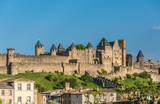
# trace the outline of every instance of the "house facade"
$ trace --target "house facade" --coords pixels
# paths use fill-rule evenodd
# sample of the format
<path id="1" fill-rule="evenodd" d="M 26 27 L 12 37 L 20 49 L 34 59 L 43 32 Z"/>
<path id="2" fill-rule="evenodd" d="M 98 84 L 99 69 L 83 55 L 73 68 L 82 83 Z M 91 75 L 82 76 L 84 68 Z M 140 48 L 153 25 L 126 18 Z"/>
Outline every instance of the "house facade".
<path id="1" fill-rule="evenodd" d="M 2 99 L 3 104 L 46 104 L 46 97 L 43 95 L 38 93 L 37 89 L 34 88 L 34 81 L 29 79 L 19 78 L 20 79 L 7 78 L 3 78 L 5 79 L 0 79 L 0 99 Z"/>

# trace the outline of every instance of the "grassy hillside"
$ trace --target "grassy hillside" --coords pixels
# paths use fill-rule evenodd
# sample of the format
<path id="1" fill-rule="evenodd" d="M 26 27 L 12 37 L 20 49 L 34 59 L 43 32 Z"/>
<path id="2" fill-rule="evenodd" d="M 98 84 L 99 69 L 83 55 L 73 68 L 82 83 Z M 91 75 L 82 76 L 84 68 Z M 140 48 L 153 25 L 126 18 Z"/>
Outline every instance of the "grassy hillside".
<path id="1" fill-rule="evenodd" d="M 64 81 L 67 79 L 72 79 L 72 81 L 76 82 L 75 89 L 79 88 L 81 86 L 84 88 L 99 88 L 101 87 L 92 82 L 88 83 L 84 82 L 85 81 L 79 80 L 81 79 L 73 75 L 71 76 L 64 75 L 54 74 L 42 72 L 43 73 L 21 73 L 17 75 L 0 75 L 0 79 L 5 78 L 25 78 L 30 79 L 35 81 L 35 86 L 40 88 L 42 92 L 43 91 L 44 91 L 60 88 L 64 88 Z M 48 76 L 52 76 L 52 79 L 54 80 L 49 81 L 46 77 Z"/>
<path id="2" fill-rule="evenodd" d="M 123 80 L 118 80 L 118 83 L 122 84 L 122 85 L 130 87 L 134 86 L 138 86 L 136 87 L 141 86 L 145 86 L 149 85 L 149 84 L 152 80 L 150 75 L 148 74 L 146 73 L 148 72 L 143 72 L 138 74 L 136 73 L 132 75 L 128 74 L 127 74 L 125 79 Z"/>

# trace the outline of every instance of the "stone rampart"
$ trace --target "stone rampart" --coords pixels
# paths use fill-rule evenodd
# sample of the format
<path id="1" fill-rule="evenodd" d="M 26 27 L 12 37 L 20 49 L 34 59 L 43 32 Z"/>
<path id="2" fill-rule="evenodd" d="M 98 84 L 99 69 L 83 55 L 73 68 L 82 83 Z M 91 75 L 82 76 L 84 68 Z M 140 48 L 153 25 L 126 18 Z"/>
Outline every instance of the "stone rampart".
<path id="1" fill-rule="evenodd" d="M 11 73 L 13 75 L 20 73 L 25 73 L 25 71 L 30 70 L 28 71 L 34 70 L 34 72 L 40 72 L 45 71 L 46 72 L 50 72 L 54 73 L 56 70 L 60 72 L 63 72 L 62 64 L 58 63 L 57 64 L 53 63 L 17 63 L 13 62 L 12 64 L 11 62 L 11 70 L 12 68 Z"/>

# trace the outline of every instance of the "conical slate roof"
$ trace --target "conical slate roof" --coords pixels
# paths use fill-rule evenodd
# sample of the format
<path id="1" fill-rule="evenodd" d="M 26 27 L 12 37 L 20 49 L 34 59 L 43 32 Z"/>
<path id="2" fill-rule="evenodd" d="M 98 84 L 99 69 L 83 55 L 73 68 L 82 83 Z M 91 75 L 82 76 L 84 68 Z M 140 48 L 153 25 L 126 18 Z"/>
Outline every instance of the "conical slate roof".
<path id="1" fill-rule="evenodd" d="M 105 47 L 106 46 L 110 46 L 109 42 L 104 38 L 103 37 L 102 41 Z"/>
<path id="2" fill-rule="evenodd" d="M 54 43 L 51 48 L 52 49 L 56 49 L 56 47 Z"/>
<path id="3" fill-rule="evenodd" d="M 140 50 L 137 56 L 138 57 L 144 57 L 144 56 L 141 50 Z"/>
<path id="4" fill-rule="evenodd" d="M 71 47 L 76 47 L 75 43 L 73 41 L 70 47 L 73 48 Z"/>
<path id="5" fill-rule="evenodd" d="M 36 46 L 43 46 L 40 41 L 39 39 L 36 44 Z"/>
<path id="6" fill-rule="evenodd" d="M 108 41 L 104 38 L 103 38 L 98 45 L 98 47 L 102 47 L 102 44 L 100 43 L 103 43 L 103 46 L 111 46 Z"/>
<path id="7" fill-rule="evenodd" d="M 58 49 L 64 49 L 64 48 L 61 43 L 60 43 L 58 47 Z"/>
<path id="8" fill-rule="evenodd" d="M 85 48 L 88 48 L 93 47 L 90 41 L 89 40 L 87 47 Z"/>

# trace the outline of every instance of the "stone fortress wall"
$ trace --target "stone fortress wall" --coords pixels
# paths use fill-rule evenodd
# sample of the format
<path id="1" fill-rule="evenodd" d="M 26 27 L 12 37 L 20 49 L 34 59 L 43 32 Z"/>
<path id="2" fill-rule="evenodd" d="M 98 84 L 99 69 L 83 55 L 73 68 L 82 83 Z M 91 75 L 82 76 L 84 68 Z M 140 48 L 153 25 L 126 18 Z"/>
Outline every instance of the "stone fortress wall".
<path id="1" fill-rule="evenodd" d="M 0 74 L 13 74 L 23 73 L 28 70 L 33 70 L 36 72 L 42 72 L 42 70 L 46 71 L 47 72 L 54 72 L 57 70 L 61 72 L 62 71 L 66 74 L 72 74 L 76 70 L 81 74 L 85 73 L 85 71 L 88 71 L 93 72 L 91 71 L 97 72 L 97 70 L 104 69 L 108 71 L 109 73 L 112 69 L 113 71 L 114 66 L 125 66 L 125 55 L 123 54 L 126 54 L 125 49 L 126 45 L 125 40 L 116 40 L 113 42 L 108 42 L 104 37 L 100 42 L 97 47 L 97 49 L 93 49 L 91 42 L 89 42 L 85 50 L 77 50 L 75 45 L 76 44 L 72 43 L 68 50 L 64 49 L 61 43 L 59 45 L 57 49 L 54 43 L 50 50 L 50 53 L 45 53 L 44 50 L 44 46 L 40 43 L 42 42 L 38 41 L 35 47 L 35 55 L 27 55 L 23 54 L 15 53 L 13 48 L 8 48 L 6 54 L 0 54 Z"/>
<path id="2" fill-rule="evenodd" d="M 105 77 L 114 77 L 119 75 L 124 76 L 128 69 L 132 69 L 133 70 L 129 72 L 140 72 L 144 70 L 147 70 L 147 72 L 154 73 L 159 73 L 158 69 L 160 68 L 158 63 L 153 63 L 151 59 L 150 61 L 152 62 L 148 62 L 144 61 L 144 57 L 142 52 L 141 49 L 137 57 L 137 61 L 135 63 L 131 54 L 126 53 L 126 40 L 122 39 L 123 40 L 116 40 L 112 42 L 108 42 L 104 37 L 99 43 L 97 46 L 97 49 L 93 49 L 91 42 L 88 43 L 85 50 L 77 50 L 75 45 L 73 42 L 71 45 L 67 50 L 63 48 L 62 44 L 60 43 L 57 49 L 54 43 L 51 48 L 49 53 L 44 52 L 44 46 L 40 43 L 42 42 L 38 41 L 35 47 L 35 55 L 27 55 L 23 54 L 15 53 L 13 48 L 8 48 L 6 54 L 0 54 L 0 74 L 10 74 L 14 75 L 20 73 L 24 73 L 29 70 L 34 70 L 34 72 L 41 72 L 43 71 L 50 72 L 54 73 L 55 71 L 64 72 L 64 74 L 68 75 L 72 75 L 75 71 L 76 70 L 79 74 L 83 75 L 86 71 L 88 72 L 93 76 L 97 76 L 97 70 L 105 69 L 108 73 L 115 71 L 119 74 L 109 74 Z"/>

